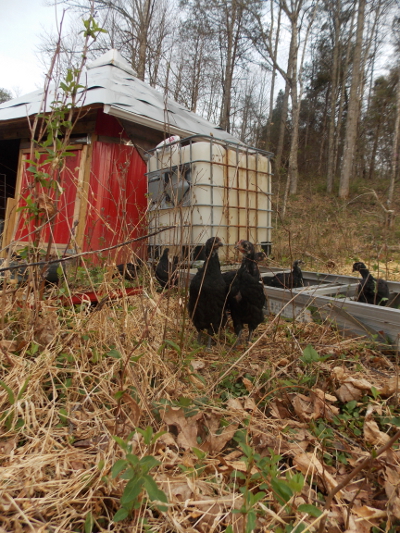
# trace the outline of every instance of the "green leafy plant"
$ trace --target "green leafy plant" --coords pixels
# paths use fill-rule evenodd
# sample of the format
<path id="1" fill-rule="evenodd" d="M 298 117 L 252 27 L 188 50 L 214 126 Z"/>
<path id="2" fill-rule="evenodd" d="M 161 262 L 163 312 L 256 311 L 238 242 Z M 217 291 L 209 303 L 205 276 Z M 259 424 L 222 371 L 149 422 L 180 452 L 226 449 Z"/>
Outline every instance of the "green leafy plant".
<path id="1" fill-rule="evenodd" d="M 93 515 L 90 511 L 86 516 L 86 517 L 84 525 L 84 533 L 91 533 L 93 529 L 94 523 Z"/>
<path id="2" fill-rule="evenodd" d="M 5 411 L 0 417 L 0 420 L 4 420 L 5 426 L 8 432 L 12 427 L 15 415 L 15 407 L 17 402 L 21 400 L 23 395 L 25 392 L 31 377 L 30 375 L 25 381 L 17 395 L 15 395 L 13 391 L 4 381 L 0 380 L 0 386 L 7 392 L 10 408 Z M 17 429 L 23 426 L 25 422 L 22 418 L 19 418 L 16 423 L 16 427 Z"/>
<path id="3" fill-rule="evenodd" d="M 132 453 L 132 446 L 129 442 L 133 435 L 132 433 L 126 441 L 114 435 L 113 438 L 125 453 L 125 458 L 117 461 L 112 468 L 112 479 L 119 477 L 127 482 L 120 501 L 121 507 L 115 514 L 113 518 L 115 522 L 123 520 L 128 517 L 131 512 L 140 508 L 144 500 L 144 493 L 151 502 L 159 502 L 154 504 L 160 512 L 166 512 L 167 506 L 161 504 L 167 504 L 168 500 L 166 494 L 158 488 L 157 484 L 154 479 L 149 473 L 151 469 L 161 463 L 151 455 L 147 455 L 140 458 L 136 455 Z M 156 441 L 164 432 L 154 434 L 152 429 L 149 425 L 145 430 L 137 429 L 142 436 L 146 445 L 152 446 Z"/>
<path id="4" fill-rule="evenodd" d="M 39 346 L 37 343 L 33 342 L 32 342 L 27 352 L 29 355 L 33 356 L 38 352 Z"/>
<path id="5" fill-rule="evenodd" d="M 304 476 L 300 473 L 293 474 L 287 471 L 285 477 L 280 476 L 279 465 L 282 457 L 269 448 L 269 455 L 262 457 L 251 448 L 245 441 L 245 435 L 241 432 L 237 432 L 234 439 L 239 441 L 239 446 L 244 454 L 244 461 L 246 465 L 246 472 L 234 471 L 231 475 L 238 480 L 243 480 L 243 484 L 240 488 L 244 498 L 242 508 L 232 511 L 236 514 L 242 514 L 245 518 L 245 533 L 251 533 L 256 527 L 257 516 L 262 514 L 265 507 L 263 501 L 266 497 L 267 491 L 271 491 L 274 498 L 278 504 L 286 508 L 288 514 L 298 511 L 305 512 L 316 518 L 322 511 L 312 504 L 305 504 L 297 509 L 293 501 L 295 495 L 301 493 L 305 482 Z M 300 533 L 306 526 L 302 524 L 288 524 L 284 530 L 278 527 L 276 531 L 282 533 L 298 531 Z M 253 467 L 258 471 L 252 474 Z"/>
<path id="6" fill-rule="evenodd" d="M 371 392 L 373 396 L 373 397 L 376 401 L 380 396 L 380 393 L 379 392 L 374 386 L 371 386 Z"/>
<path id="7" fill-rule="evenodd" d="M 231 397 L 237 397 L 248 396 L 249 392 L 241 378 L 238 380 L 239 374 L 237 371 L 233 370 L 230 375 L 226 376 L 218 385 L 218 391 L 220 392 L 220 396 L 223 401 L 227 400 Z M 253 376 L 246 374 L 242 377 L 244 377 L 250 381 L 253 381 Z"/>
<path id="8" fill-rule="evenodd" d="M 192 451 L 197 459 L 194 466 L 188 467 L 183 464 L 179 464 L 179 469 L 187 475 L 194 478 L 198 478 L 207 467 L 207 463 L 206 459 L 208 454 L 197 448 L 193 446 Z"/>
<path id="9" fill-rule="evenodd" d="M 350 429 L 356 437 L 362 435 L 363 425 L 363 420 L 361 416 L 361 409 L 357 401 L 354 400 L 347 403 L 343 406 L 342 411 L 339 415 L 333 417 L 333 422 L 338 426 L 340 430 L 345 431 Z"/>
<path id="10" fill-rule="evenodd" d="M 300 357 L 300 360 L 306 365 L 318 362 L 322 362 L 326 360 L 328 356 L 320 356 L 316 350 L 310 345 L 309 343 L 303 351 L 303 356 Z"/>

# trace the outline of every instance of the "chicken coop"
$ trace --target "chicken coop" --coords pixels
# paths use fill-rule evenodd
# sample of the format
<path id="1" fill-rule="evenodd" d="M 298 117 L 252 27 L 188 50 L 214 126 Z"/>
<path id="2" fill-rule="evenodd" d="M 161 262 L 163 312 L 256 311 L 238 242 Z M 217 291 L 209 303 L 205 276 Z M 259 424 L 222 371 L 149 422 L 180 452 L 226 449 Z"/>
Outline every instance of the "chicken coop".
<path id="1" fill-rule="evenodd" d="M 60 254 L 78 251 L 92 252 L 90 257 L 94 264 L 105 259 L 109 254 L 98 254 L 98 250 L 147 234 L 147 152 L 171 135 L 178 135 L 183 138 L 193 135 L 212 135 L 216 138 L 239 143 L 234 136 L 192 112 L 137 78 L 131 67 L 116 50 L 110 50 L 88 65 L 85 74 L 85 87 L 80 88 L 78 102 L 82 109 L 71 136 L 71 148 L 59 180 L 60 197 L 57 201 L 57 214 L 53 224 L 42 231 L 40 247 L 46 249 L 51 231 L 52 252 Z M 58 97 L 51 86 L 47 97 L 39 90 L 0 104 L 0 239 L 2 234 L 2 256 L 6 255 L 11 243 L 14 250 L 24 247 L 32 237 L 28 222 L 23 221 L 21 208 L 31 186 L 31 176 L 28 171 L 31 145 L 30 125 L 38 115 L 51 112 L 51 100 Z M 134 252 L 145 260 L 147 252 L 147 242 L 143 240 L 110 253 L 117 262 L 130 261 Z M 173 166 L 176 162 L 168 159 L 165 149 L 163 164 Z M 184 153 L 182 144 L 182 162 L 191 163 Z M 42 109 L 43 101 L 47 101 L 47 108 Z M 171 187 L 176 178 L 171 174 Z M 222 150 L 217 145 L 212 150 Z M 204 157 L 199 154 L 192 157 Z"/>
<path id="2" fill-rule="evenodd" d="M 269 255 L 271 248 L 271 154 L 267 152 L 229 141 L 223 141 L 210 137 L 195 135 L 182 140 L 173 138 L 150 152 L 147 165 L 148 191 L 148 224 L 150 234 L 168 227 L 172 227 L 149 238 L 149 256 L 156 259 L 162 248 L 169 247 L 173 253 L 189 260 L 202 259 L 201 252 L 202 244 L 210 237 L 219 236 L 225 245 L 220 252 L 220 258 L 228 261 L 234 258 L 234 246 L 238 240 L 245 239 L 254 243 Z"/>

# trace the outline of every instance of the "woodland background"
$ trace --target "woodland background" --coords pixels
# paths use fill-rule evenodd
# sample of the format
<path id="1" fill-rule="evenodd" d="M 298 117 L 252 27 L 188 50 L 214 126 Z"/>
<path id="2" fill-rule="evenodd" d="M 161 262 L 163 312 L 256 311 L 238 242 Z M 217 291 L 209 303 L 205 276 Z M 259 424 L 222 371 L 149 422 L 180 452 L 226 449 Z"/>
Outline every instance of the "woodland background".
<path id="1" fill-rule="evenodd" d="M 191 110 L 226 129 L 247 144 L 275 153 L 275 174 L 283 177 L 281 189 L 284 215 L 288 194 L 297 194 L 299 184 L 318 176 L 326 191 L 346 199 L 359 184 L 370 187 L 378 180 L 385 180 L 381 198 L 385 204 L 387 224 L 393 224 L 391 211 L 398 168 L 397 162 L 400 116 L 399 52 L 400 44 L 400 4 L 398 0 L 223 0 L 93 0 L 96 18 L 107 33 L 102 33 L 89 50 L 88 60 L 93 59 L 111 48 L 117 48 L 136 72 L 138 77 Z M 59 74 L 80 60 L 83 40 L 80 21 L 93 8 L 90 0 L 63 0 L 59 4 L 77 19 L 66 31 L 62 30 L 62 52 L 59 56 Z M 44 63 L 53 55 L 59 36 L 44 35 L 40 52 Z M 7 89 L 2 89 L 1 100 L 13 96 Z"/>

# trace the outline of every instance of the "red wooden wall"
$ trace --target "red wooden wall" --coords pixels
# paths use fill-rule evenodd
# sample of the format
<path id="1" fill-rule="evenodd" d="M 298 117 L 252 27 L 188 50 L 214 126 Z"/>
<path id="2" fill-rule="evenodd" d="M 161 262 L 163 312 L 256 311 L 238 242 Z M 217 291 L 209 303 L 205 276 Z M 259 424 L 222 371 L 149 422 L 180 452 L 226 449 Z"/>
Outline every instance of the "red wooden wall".
<path id="1" fill-rule="evenodd" d="M 146 171 L 146 166 L 136 149 L 132 146 L 98 141 L 94 143 L 93 148 L 88 197 L 89 201 L 87 212 L 84 241 L 83 246 L 85 251 L 103 248 L 145 234 L 146 230 L 146 222 L 144 216 L 147 204 L 146 195 L 147 190 Z M 117 262 L 126 259 L 130 259 L 129 249 L 116 254 Z M 145 243 L 142 242 L 131 246 L 132 250 L 145 249 Z M 110 256 L 115 257 L 115 250 Z"/>
<path id="2" fill-rule="evenodd" d="M 116 119 L 105 114 L 99 109 L 96 124 L 96 135 L 92 148 L 90 173 L 85 174 L 84 179 L 89 181 L 87 189 L 88 197 L 87 209 L 84 209 L 84 197 L 80 202 L 86 217 L 78 222 L 84 224 L 84 236 L 81 244 L 83 251 L 98 250 L 146 234 L 146 226 L 145 213 L 147 205 L 146 195 L 147 191 L 146 166 L 135 147 L 128 144 L 121 144 L 120 140 L 129 141 L 126 133 Z M 77 195 L 78 176 L 86 162 L 82 156 L 82 150 L 72 150 L 73 155 L 66 158 L 66 164 L 59 181 L 63 191 L 59 198 L 59 212 L 56 217 L 53 232 L 53 242 L 59 245 L 58 249 L 69 246 L 71 233 L 74 223 L 74 212 Z M 147 242 L 142 241 L 98 256 L 89 256 L 95 264 L 102 258 L 110 257 L 118 262 L 131 259 L 132 249 L 142 257 L 146 256 Z M 33 242 L 33 225 L 24 214 L 28 212 L 22 211 L 16 237 L 18 241 Z M 27 197 L 32 179 L 32 175 L 26 171 L 30 164 L 26 163 L 23 168 L 20 191 L 23 197 Z M 38 194 L 46 193 L 53 199 L 56 192 L 52 189 L 43 189 L 37 185 Z M 47 242 L 51 230 L 47 225 L 41 240 Z M 27 205 L 22 199 L 18 206 Z M 45 167 L 40 170 L 46 171 Z"/>
<path id="3" fill-rule="evenodd" d="M 48 242 L 51 230 L 53 234 L 53 242 L 67 246 L 70 241 L 77 187 L 77 179 L 81 162 L 81 150 L 71 150 L 72 155 L 66 158 L 65 162 L 65 166 L 58 180 L 60 187 L 63 191 L 58 197 L 58 213 L 52 222 L 44 227 L 41 233 L 41 241 Z M 32 231 L 34 226 L 30 219 L 31 211 L 22 209 L 20 219 L 16 236 L 16 240 L 27 242 L 33 242 L 34 238 Z M 21 184 L 21 194 L 23 198 L 27 198 L 29 194 L 33 192 L 32 185 L 33 181 L 33 177 L 31 173 L 26 171 L 30 164 L 25 162 L 23 166 Z M 46 188 L 37 183 L 36 188 L 36 194 L 43 197 L 46 195 L 54 202 L 57 195 L 55 188 Z M 42 172 L 50 172 L 49 165 L 38 167 Z M 22 198 L 17 206 L 21 207 L 26 206 L 26 202 Z M 40 161 L 44 161 L 46 157 L 44 153 L 40 158 Z M 29 154 L 24 154 L 24 160 L 28 159 Z M 46 216 L 42 216 L 43 224 L 46 220 Z"/>

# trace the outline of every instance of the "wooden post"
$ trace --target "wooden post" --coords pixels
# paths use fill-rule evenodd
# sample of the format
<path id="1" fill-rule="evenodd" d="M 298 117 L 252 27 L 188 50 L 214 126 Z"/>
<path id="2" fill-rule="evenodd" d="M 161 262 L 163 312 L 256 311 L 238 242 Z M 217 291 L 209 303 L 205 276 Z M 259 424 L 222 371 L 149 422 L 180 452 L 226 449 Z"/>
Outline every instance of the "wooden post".
<path id="1" fill-rule="evenodd" d="M 81 167 L 79 173 L 78 181 L 77 196 L 74 213 L 74 224 L 77 224 L 76 228 L 75 241 L 76 245 L 81 252 L 84 248 L 84 240 L 87 210 L 88 206 L 88 198 L 91 173 L 91 165 L 94 141 L 95 143 L 97 140 L 97 135 L 92 134 L 91 137 L 91 143 L 83 153 L 81 160 Z"/>

